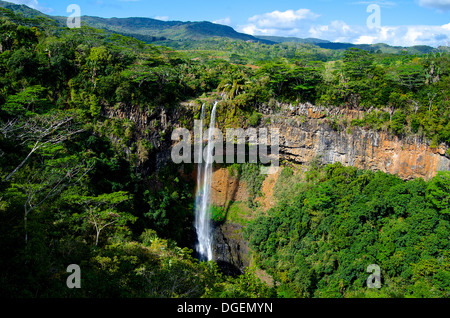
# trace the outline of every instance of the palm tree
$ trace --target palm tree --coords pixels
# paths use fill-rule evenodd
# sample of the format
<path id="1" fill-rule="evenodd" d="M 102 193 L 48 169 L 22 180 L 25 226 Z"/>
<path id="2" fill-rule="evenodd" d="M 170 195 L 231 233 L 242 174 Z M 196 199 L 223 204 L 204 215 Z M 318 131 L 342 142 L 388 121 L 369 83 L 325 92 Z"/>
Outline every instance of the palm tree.
<path id="1" fill-rule="evenodd" d="M 241 71 L 234 73 L 228 74 L 220 83 L 217 89 L 221 94 L 223 99 L 232 99 L 244 91 L 245 86 L 248 82 L 244 73 Z"/>

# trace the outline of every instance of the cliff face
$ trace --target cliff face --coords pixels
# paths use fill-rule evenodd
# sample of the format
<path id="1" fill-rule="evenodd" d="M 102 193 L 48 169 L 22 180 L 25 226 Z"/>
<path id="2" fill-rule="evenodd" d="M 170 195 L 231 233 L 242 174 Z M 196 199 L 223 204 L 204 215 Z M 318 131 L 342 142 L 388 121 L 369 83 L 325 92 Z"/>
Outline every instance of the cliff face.
<path id="1" fill-rule="evenodd" d="M 129 141 L 124 151 L 130 155 L 132 147 L 137 148 L 138 163 L 138 169 L 145 177 L 162 168 L 171 160 L 171 150 L 172 146 L 171 135 L 174 129 L 180 127 L 180 117 L 183 116 L 190 118 L 194 117 L 190 109 L 182 107 L 167 110 L 163 107 L 155 107 L 150 110 L 141 108 L 138 106 L 122 104 L 118 107 L 107 107 L 103 109 L 102 115 L 108 119 L 125 120 L 132 122 L 134 126 L 133 140 Z M 140 140 L 144 140 L 152 145 L 151 153 L 143 155 L 139 152 L 139 147 L 136 147 Z"/>
<path id="2" fill-rule="evenodd" d="M 334 130 L 329 118 L 343 117 L 350 121 L 363 115 L 357 111 L 320 109 L 310 106 L 304 106 L 295 108 L 287 108 L 284 113 L 272 114 L 266 113 L 262 121 L 264 128 L 278 128 L 280 132 L 280 162 L 285 160 L 305 165 L 313 160 L 318 160 L 325 164 L 339 162 L 347 166 L 354 166 L 358 168 L 395 174 L 404 179 L 422 178 L 427 180 L 435 176 L 438 171 L 450 170 L 450 159 L 446 153 L 448 148 L 444 145 L 432 149 L 426 142 L 417 137 L 400 138 L 384 132 L 369 131 L 359 127 L 354 127 L 349 131 Z M 225 272 L 232 274 L 244 272 L 249 263 L 248 250 L 248 243 L 243 239 L 241 226 L 228 221 L 223 225 L 216 226 L 214 233 L 215 249 L 214 254 L 216 259 Z M 244 202 L 248 199 L 246 183 L 230 175 L 227 169 L 215 169 L 212 182 L 212 201 L 215 205 L 225 207 L 229 204 L 229 200 Z M 273 193 L 278 174 L 267 176 L 262 188 L 262 196 L 257 199 L 262 209 L 267 210 L 275 204 Z"/>
<path id="3" fill-rule="evenodd" d="M 259 109 L 264 115 L 260 128 L 278 128 L 280 132 L 280 161 L 286 160 L 297 163 L 307 163 L 317 159 L 325 164 L 339 162 L 347 166 L 351 165 L 358 168 L 395 174 L 404 179 L 422 178 L 427 180 L 435 176 L 438 171 L 450 171 L 450 157 L 446 152 L 449 146 L 443 145 L 433 148 L 424 140 L 415 136 L 398 138 L 385 132 L 370 131 L 360 127 L 355 127 L 341 131 L 334 129 L 329 118 L 344 118 L 349 122 L 353 119 L 362 118 L 363 112 L 336 108 L 332 109 L 315 107 L 307 104 L 294 107 L 282 104 L 277 114 L 273 114 L 271 109 Z M 192 125 L 193 114 L 198 107 L 185 103 L 180 107 L 169 111 L 159 108 L 150 112 L 141 110 L 137 107 L 124 107 L 116 109 L 110 108 L 105 110 L 104 115 L 110 118 L 127 119 L 135 123 L 135 134 L 137 138 L 145 138 L 155 146 L 154 154 L 146 162 L 141 162 L 141 167 L 148 175 L 152 170 L 161 168 L 170 158 L 172 142 L 170 138 L 172 130 L 179 127 L 186 128 L 180 122 L 180 118 L 187 118 L 188 125 Z"/>
<path id="4" fill-rule="evenodd" d="M 446 155 L 447 147 L 443 144 L 436 148 L 432 148 L 423 140 L 417 137 L 410 137 L 400 138 L 384 132 L 367 131 L 360 127 L 353 127 L 350 132 L 346 131 L 340 131 L 333 129 L 327 118 L 331 116 L 343 116 L 349 120 L 356 118 L 362 114 L 354 111 L 320 109 L 310 106 L 304 106 L 293 110 L 284 115 L 272 117 L 272 126 L 280 129 L 280 159 L 300 163 L 307 163 L 317 159 L 325 164 L 340 162 L 346 166 L 354 166 L 358 168 L 395 174 L 404 179 L 422 178 L 426 180 L 435 176 L 437 172 L 450 170 L 450 157 Z"/>
<path id="5" fill-rule="evenodd" d="M 397 175 L 401 178 L 406 179 L 420 178 L 429 179 L 435 176 L 438 171 L 450 170 L 450 159 L 445 156 L 445 147 L 434 149 L 412 138 L 400 140 L 383 132 L 367 132 L 360 128 L 354 128 L 351 134 L 335 131 L 328 125 L 319 125 L 316 121 L 292 126 L 284 124 L 280 125 L 280 134 L 281 138 L 280 145 L 281 159 L 301 163 L 307 163 L 317 158 L 324 164 L 339 162 L 347 166 L 354 166 L 361 169 L 384 172 Z"/>
<path id="6" fill-rule="evenodd" d="M 404 179 L 422 178 L 429 179 L 435 176 L 438 171 L 450 170 L 450 157 L 446 152 L 448 147 L 444 145 L 432 149 L 427 142 L 417 137 L 398 138 L 385 132 L 369 131 L 359 127 L 353 127 L 350 131 L 334 129 L 330 118 L 344 118 L 348 121 L 363 117 L 361 112 L 350 110 L 317 108 L 311 105 L 292 107 L 285 105 L 274 115 L 271 109 L 259 109 L 264 115 L 260 128 L 278 128 L 280 132 L 280 162 L 285 160 L 305 165 L 313 160 L 318 160 L 325 164 L 340 162 L 344 165 L 358 168 L 395 174 Z M 180 118 L 187 118 L 191 121 L 198 106 L 183 104 L 180 108 L 167 112 L 161 107 L 150 112 L 135 108 L 106 109 L 104 115 L 110 118 L 131 120 L 135 125 L 135 139 L 145 139 L 155 146 L 156 150 L 138 166 L 143 175 L 148 175 L 162 167 L 171 160 L 171 149 L 173 145 L 170 135 L 174 128 L 183 127 Z M 216 224 L 214 231 L 214 258 L 225 272 L 232 275 L 243 273 L 250 262 L 248 244 L 243 237 L 243 226 L 230 220 L 223 224 Z M 212 187 L 212 204 L 229 209 L 230 202 L 246 202 L 248 198 L 246 183 L 230 175 L 227 168 L 216 168 L 213 174 Z M 263 210 L 267 210 L 274 205 L 273 191 L 278 175 L 268 175 L 262 187 L 263 196 L 256 198 Z M 186 177 L 196 180 L 196 171 Z"/>

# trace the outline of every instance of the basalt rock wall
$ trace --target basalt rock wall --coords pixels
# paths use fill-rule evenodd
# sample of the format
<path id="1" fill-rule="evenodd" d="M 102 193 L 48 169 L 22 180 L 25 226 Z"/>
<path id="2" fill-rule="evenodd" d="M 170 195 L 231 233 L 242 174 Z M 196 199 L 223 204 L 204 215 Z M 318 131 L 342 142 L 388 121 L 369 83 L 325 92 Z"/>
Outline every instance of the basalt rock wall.
<path id="1" fill-rule="evenodd" d="M 350 109 L 317 107 L 309 104 L 303 104 L 296 106 L 279 104 L 275 114 L 272 108 L 261 106 L 259 110 L 264 116 L 261 122 L 260 128 L 277 128 L 280 132 L 280 161 L 285 160 L 297 163 L 308 163 L 314 160 L 318 160 L 325 164 L 340 162 L 346 166 L 354 166 L 358 168 L 395 174 L 404 179 L 422 178 L 427 180 L 435 176 L 438 171 L 450 171 L 450 156 L 447 152 L 449 145 L 442 144 L 436 147 L 431 147 L 429 142 L 417 136 L 394 136 L 387 132 L 381 131 L 371 131 L 358 126 L 341 129 L 335 127 L 329 119 L 336 118 L 345 118 L 347 122 L 363 117 L 363 112 Z M 150 111 L 143 110 L 138 107 L 129 107 L 109 108 L 104 111 L 105 116 L 111 118 L 127 119 L 135 123 L 135 134 L 137 138 L 144 138 L 150 141 L 156 148 L 148 163 L 142 163 L 142 167 L 146 168 L 143 174 L 149 174 L 165 165 L 171 158 L 171 132 L 176 128 L 185 128 L 179 118 L 189 119 L 185 124 L 191 125 L 193 121 L 193 115 L 198 108 L 196 104 L 183 103 L 180 107 L 167 111 L 162 108 L 157 108 Z"/>
<path id="2" fill-rule="evenodd" d="M 307 104 L 298 106 L 278 105 L 278 111 L 273 114 L 273 108 L 261 106 L 259 112 L 263 114 L 260 128 L 279 128 L 280 162 L 284 160 L 300 164 L 307 164 L 315 159 L 325 164 L 340 162 L 346 166 L 354 166 L 358 168 L 395 174 L 404 179 L 422 178 L 426 180 L 434 177 L 438 171 L 450 171 L 450 157 L 447 152 L 448 146 L 443 144 L 437 147 L 431 147 L 429 142 L 416 136 L 398 137 L 383 131 L 371 131 L 360 127 L 342 128 L 332 124 L 335 118 L 345 118 L 347 122 L 363 117 L 363 113 L 358 111 L 338 108 L 322 108 Z M 126 119 L 135 123 L 135 142 L 142 137 L 154 145 L 156 149 L 147 161 L 141 163 L 139 168 L 143 175 L 150 175 L 171 161 L 171 149 L 174 144 L 169 136 L 174 128 L 184 128 L 180 118 L 192 118 L 199 106 L 187 103 L 169 112 L 160 107 L 149 112 L 136 107 L 123 107 L 106 109 L 104 115 L 109 118 Z M 214 234 L 215 247 L 214 251 L 215 259 L 227 274 L 238 274 L 244 272 L 249 263 L 248 244 L 242 237 L 242 224 L 228 223 L 215 225 Z M 212 183 L 212 201 L 215 205 L 224 207 L 231 201 L 245 202 L 247 198 L 246 183 L 229 174 L 227 168 L 215 168 Z M 259 198 L 261 206 L 266 210 L 274 205 L 273 190 L 277 175 L 269 175 L 263 185 L 263 197 Z M 196 180 L 195 169 L 188 177 Z"/>
<path id="3" fill-rule="evenodd" d="M 384 172 L 397 175 L 403 179 L 423 178 L 427 180 L 435 176 L 438 171 L 450 171 L 450 156 L 446 153 L 449 148 L 445 144 L 432 148 L 427 141 L 415 136 L 402 137 L 394 136 L 386 132 L 365 130 L 361 127 L 354 127 L 344 130 L 334 129 L 330 121 L 331 117 L 341 116 L 349 120 L 362 116 L 361 112 L 350 110 L 320 108 L 312 106 L 304 106 L 288 110 L 284 115 L 272 115 L 272 120 L 269 126 L 275 127 L 280 130 L 280 159 L 300 163 L 307 163 L 316 159 L 325 164 L 340 162 L 346 166 L 354 166 L 361 169 Z"/>

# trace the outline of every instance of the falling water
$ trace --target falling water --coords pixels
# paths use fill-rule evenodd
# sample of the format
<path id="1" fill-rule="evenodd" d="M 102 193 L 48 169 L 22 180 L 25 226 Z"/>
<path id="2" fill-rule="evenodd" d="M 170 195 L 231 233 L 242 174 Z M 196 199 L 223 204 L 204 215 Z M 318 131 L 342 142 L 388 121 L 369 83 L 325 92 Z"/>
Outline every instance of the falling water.
<path id="1" fill-rule="evenodd" d="M 214 141 L 214 134 L 216 110 L 217 102 L 214 105 L 211 113 L 210 128 L 208 132 L 208 143 L 206 149 L 199 152 L 199 158 L 197 181 L 198 188 L 196 196 L 195 215 L 195 226 L 197 233 L 198 243 L 196 248 L 200 260 L 210 261 L 213 257 L 212 252 L 211 222 L 210 213 L 210 196 L 211 188 L 212 170 Z M 203 121 L 205 117 L 205 106 L 203 104 L 201 118 L 201 127 L 203 127 Z"/>

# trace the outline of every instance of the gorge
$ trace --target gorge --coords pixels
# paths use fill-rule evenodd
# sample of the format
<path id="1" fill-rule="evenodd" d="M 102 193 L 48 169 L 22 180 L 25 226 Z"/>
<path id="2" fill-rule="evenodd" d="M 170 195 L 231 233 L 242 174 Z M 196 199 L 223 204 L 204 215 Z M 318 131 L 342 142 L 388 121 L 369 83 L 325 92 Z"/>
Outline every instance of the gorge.
<path id="1" fill-rule="evenodd" d="M 202 298 L 331 298 L 390 297 L 450 298 L 450 56 L 447 49 L 402 48 L 386 51 L 377 47 L 329 49 L 310 43 L 287 42 L 271 44 L 225 36 L 228 29 L 209 23 L 196 23 L 205 37 L 194 39 L 183 31 L 165 47 L 152 42 L 162 35 L 148 33 L 152 45 L 122 29 L 122 34 L 85 25 L 72 29 L 33 9 L 0 2 L 0 62 L 0 245 L 0 294 L 9 298 Z M 382 288 L 375 290 L 366 284 L 370 263 L 381 268 Z M 69 264 L 80 266 L 82 288 L 70 288 L 67 280 Z M 125 20 L 126 25 L 157 20 L 132 18 Z M 218 149 L 227 149 L 224 160 L 212 161 L 212 156 L 223 159 Z M 225 37 L 214 37 L 214 29 Z M 119 20 L 96 19 L 114 23 Z"/>
<path id="2" fill-rule="evenodd" d="M 432 148 L 429 142 L 417 136 L 393 136 L 387 132 L 367 130 L 362 127 L 353 127 L 345 129 L 334 129 L 331 121 L 335 118 L 350 121 L 361 117 L 363 112 L 338 108 L 330 108 L 315 106 L 308 104 L 300 104 L 296 106 L 280 104 L 279 110 L 274 112 L 261 105 L 260 110 L 263 116 L 258 127 L 270 128 L 275 127 L 280 130 L 280 162 L 296 164 L 305 167 L 311 162 L 315 160 L 323 164 L 329 164 L 340 162 L 345 166 L 354 166 L 358 168 L 398 175 L 402 179 L 408 180 L 416 178 L 431 179 L 440 171 L 450 171 L 450 157 L 447 152 L 448 147 L 444 144 Z M 212 233 L 211 242 L 203 236 L 201 240 L 209 243 L 197 250 L 202 259 L 215 260 L 226 273 L 233 275 L 243 273 L 250 262 L 248 243 L 243 238 L 243 225 L 232 221 L 216 225 L 211 229 L 207 229 L 197 216 L 195 226 L 199 230 Z M 196 207 L 202 206 L 207 200 L 198 200 L 201 196 L 210 194 L 211 198 L 210 204 L 226 209 L 234 202 L 246 202 L 248 196 L 246 182 L 230 174 L 226 167 L 215 164 L 214 169 L 199 165 L 197 172 L 198 183 L 208 185 L 201 188 L 197 194 Z M 181 108 L 172 114 L 164 112 L 150 114 L 137 109 L 113 110 L 104 115 L 111 118 L 125 118 L 136 123 L 138 132 L 145 127 L 151 126 L 152 121 L 159 121 L 163 127 L 184 128 L 180 124 L 180 118 L 193 117 L 197 112 L 203 121 L 205 108 L 193 103 L 183 103 Z M 278 175 L 270 175 L 264 182 L 261 201 L 263 210 L 267 210 L 274 205 L 273 191 Z M 152 160 L 152 166 L 162 167 L 170 161 L 170 152 L 166 151 L 164 157 L 160 152 Z M 216 105 L 218 114 L 224 112 L 219 101 Z M 170 149 L 171 145 L 166 140 L 165 149 Z M 216 118 L 210 118 L 212 127 Z M 196 178 L 193 174 L 187 178 L 195 180 Z M 218 126 L 224 125 L 219 119 Z M 141 167 L 145 169 L 146 163 Z"/>
<path id="3" fill-rule="evenodd" d="M 347 110 L 340 108 L 329 108 L 301 104 L 294 107 L 290 105 L 281 105 L 281 110 L 276 113 L 266 111 L 264 105 L 260 107 L 263 117 L 258 127 L 270 128 L 274 127 L 280 129 L 280 160 L 302 164 L 307 163 L 316 158 L 323 164 L 340 162 L 344 165 L 350 165 L 358 168 L 395 174 L 406 180 L 417 178 L 430 179 L 439 171 L 450 171 L 450 157 L 448 145 L 443 144 L 431 148 L 430 141 L 413 134 L 406 136 L 394 136 L 387 132 L 368 130 L 356 126 L 338 130 L 332 127 L 332 118 L 347 119 L 347 122 L 360 117 L 364 114 L 355 110 Z M 163 109 L 151 112 L 143 111 L 136 107 L 110 108 L 105 110 L 104 115 L 109 118 L 124 119 L 132 121 L 135 125 L 137 138 L 144 138 L 144 132 L 150 127 L 154 127 L 145 138 L 156 145 L 160 145 L 163 151 L 157 153 L 147 162 L 142 162 L 141 167 L 144 171 L 148 169 L 150 164 L 158 169 L 170 160 L 170 150 L 172 145 L 169 137 L 164 142 L 164 147 L 155 131 L 161 128 L 165 131 L 177 128 L 192 128 L 193 124 L 192 117 L 197 112 L 201 113 L 201 106 L 191 103 L 181 103 L 182 107 L 169 114 Z M 185 127 L 180 122 L 180 118 L 191 116 Z M 217 107 L 217 113 L 224 112 L 219 103 Z M 218 122 L 219 128 L 223 128 L 223 123 Z M 160 126 L 155 126 L 153 122 L 158 122 Z"/>

